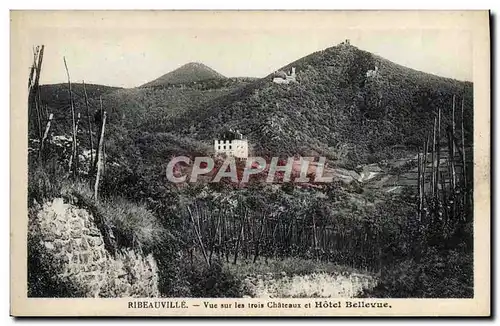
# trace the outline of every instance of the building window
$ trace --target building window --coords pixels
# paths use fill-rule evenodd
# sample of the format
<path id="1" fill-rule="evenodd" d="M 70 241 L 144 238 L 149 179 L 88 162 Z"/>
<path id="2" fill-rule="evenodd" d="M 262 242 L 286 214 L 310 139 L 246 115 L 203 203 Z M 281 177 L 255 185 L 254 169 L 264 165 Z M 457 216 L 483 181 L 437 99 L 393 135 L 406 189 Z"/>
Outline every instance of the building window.
<path id="1" fill-rule="evenodd" d="M 230 146 L 229 144 L 229 150 L 233 149 L 232 148 L 231 144 Z"/>
<path id="2" fill-rule="evenodd" d="M 224 151 L 226 148 L 225 144 L 223 147 Z"/>

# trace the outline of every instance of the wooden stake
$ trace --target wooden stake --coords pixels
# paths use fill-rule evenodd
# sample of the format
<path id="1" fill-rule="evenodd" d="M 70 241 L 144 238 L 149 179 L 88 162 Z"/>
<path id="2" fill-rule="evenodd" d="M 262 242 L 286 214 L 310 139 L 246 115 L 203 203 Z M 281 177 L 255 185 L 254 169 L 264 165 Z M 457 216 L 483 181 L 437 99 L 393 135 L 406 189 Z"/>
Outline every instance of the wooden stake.
<path id="1" fill-rule="evenodd" d="M 205 250 L 202 239 L 200 233 L 199 229 L 197 227 L 198 224 L 196 223 L 193 215 L 189 207 L 187 207 L 188 212 L 194 228 L 196 235 L 198 239 L 201 250 L 208 267 L 210 267 L 210 262 Z"/>
<path id="2" fill-rule="evenodd" d="M 241 239 L 243 235 L 244 222 L 246 218 L 246 212 L 244 216 L 242 216 L 240 230 L 239 232 L 234 255 L 233 264 L 236 264 L 237 262 L 238 253 Z"/>
<path id="3" fill-rule="evenodd" d="M 315 215 L 313 211 L 312 218 L 313 226 L 312 224 L 313 239 L 314 251 L 314 255 L 316 259 L 318 258 L 317 255 L 317 241 L 316 230 L 316 226 Z"/>

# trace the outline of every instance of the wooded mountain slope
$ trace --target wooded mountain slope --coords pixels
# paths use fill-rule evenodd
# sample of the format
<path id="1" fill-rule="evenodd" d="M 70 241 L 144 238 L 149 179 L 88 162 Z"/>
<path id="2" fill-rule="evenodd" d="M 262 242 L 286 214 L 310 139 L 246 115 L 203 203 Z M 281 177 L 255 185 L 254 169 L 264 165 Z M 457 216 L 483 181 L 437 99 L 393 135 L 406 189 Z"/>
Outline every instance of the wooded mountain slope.
<path id="1" fill-rule="evenodd" d="M 341 44 L 312 54 L 285 66 L 280 70 L 289 71 L 295 66 L 297 73 L 297 83 L 277 84 L 272 82 L 273 74 L 254 82 L 227 95 L 215 99 L 203 107 L 197 107 L 184 113 L 170 124 L 164 124 L 164 131 L 172 131 L 201 140 L 212 140 L 225 128 L 230 127 L 239 130 L 248 137 L 256 153 L 274 155 L 307 154 L 318 153 L 350 163 L 360 163 L 374 161 L 399 155 L 403 149 L 413 151 L 423 144 L 425 137 L 432 130 L 436 109 L 442 108 L 442 132 L 451 121 L 453 96 L 456 96 L 455 122 L 461 124 L 461 100 L 464 96 L 466 139 L 470 144 L 472 132 L 472 83 L 458 81 L 421 72 L 399 65 L 350 45 Z"/>

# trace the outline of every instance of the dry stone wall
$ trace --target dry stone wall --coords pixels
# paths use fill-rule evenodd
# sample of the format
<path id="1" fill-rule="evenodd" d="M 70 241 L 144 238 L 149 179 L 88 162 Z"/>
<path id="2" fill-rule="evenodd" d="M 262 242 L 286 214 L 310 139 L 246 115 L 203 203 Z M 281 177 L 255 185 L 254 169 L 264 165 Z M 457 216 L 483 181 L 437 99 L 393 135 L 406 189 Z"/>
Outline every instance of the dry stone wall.
<path id="1" fill-rule="evenodd" d="M 119 250 L 113 255 L 105 248 L 103 236 L 96 224 L 93 215 L 86 210 L 64 202 L 63 198 L 56 198 L 51 202 L 45 203 L 37 213 L 36 223 L 30 227 L 30 232 L 34 232 L 47 253 L 58 266 L 54 277 L 68 282 L 86 297 L 159 297 L 157 265 L 152 255 L 144 256 L 130 249 L 126 250 Z"/>

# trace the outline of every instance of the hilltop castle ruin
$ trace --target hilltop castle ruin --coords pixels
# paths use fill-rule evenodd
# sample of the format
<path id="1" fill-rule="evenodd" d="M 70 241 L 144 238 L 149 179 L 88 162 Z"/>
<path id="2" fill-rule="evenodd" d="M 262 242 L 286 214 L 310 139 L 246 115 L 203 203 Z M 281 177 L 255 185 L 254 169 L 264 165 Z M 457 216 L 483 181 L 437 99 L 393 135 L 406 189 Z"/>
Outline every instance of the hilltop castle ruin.
<path id="1" fill-rule="evenodd" d="M 378 66 L 374 66 L 376 67 L 372 70 L 368 70 L 366 73 L 366 77 L 368 78 L 372 77 L 376 77 L 378 73 Z"/>
<path id="2" fill-rule="evenodd" d="M 291 82 L 296 82 L 296 76 L 295 67 L 292 67 L 291 70 L 291 74 L 289 75 L 285 73 L 281 72 L 281 75 L 272 79 L 274 83 L 283 84 L 288 84 Z"/>

